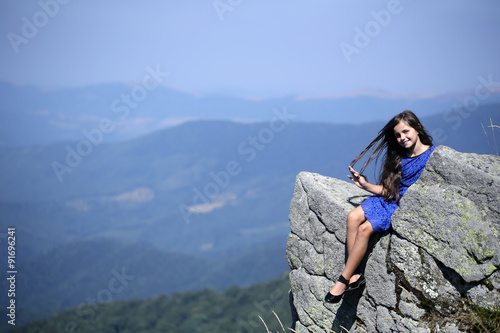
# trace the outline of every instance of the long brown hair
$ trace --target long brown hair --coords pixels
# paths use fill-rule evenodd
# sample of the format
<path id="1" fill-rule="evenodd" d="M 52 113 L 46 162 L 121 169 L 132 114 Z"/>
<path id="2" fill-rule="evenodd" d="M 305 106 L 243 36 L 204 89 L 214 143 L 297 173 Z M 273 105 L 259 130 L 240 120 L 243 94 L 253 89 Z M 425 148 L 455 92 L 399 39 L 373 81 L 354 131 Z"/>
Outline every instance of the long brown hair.
<path id="1" fill-rule="evenodd" d="M 404 121 L 417 131 L 421 142 L 425 145 L 433 145 L 432 138 L 426 131 L 420 122 L 418 118 L 413 112 L 407 110 L 395 116 L 380 130 L 378 136 L 350 163 L 351 167 L 355 165 L 365 154 L 375 146 L 371 155 L 364 164 L 360 172 L 362 174 L 374 157 L 378 160 L 381 155 L 384 155 L 384 164 L 379 176 L 379 184 L 383 186 L 385 190 L 384 199 L 389 202 L 399 201 L 399 188 L 401 180 L 401 168 L 403 156 L 406 150 L 398 144 L 394 132 L 394 128 L 399 122 Z"/>

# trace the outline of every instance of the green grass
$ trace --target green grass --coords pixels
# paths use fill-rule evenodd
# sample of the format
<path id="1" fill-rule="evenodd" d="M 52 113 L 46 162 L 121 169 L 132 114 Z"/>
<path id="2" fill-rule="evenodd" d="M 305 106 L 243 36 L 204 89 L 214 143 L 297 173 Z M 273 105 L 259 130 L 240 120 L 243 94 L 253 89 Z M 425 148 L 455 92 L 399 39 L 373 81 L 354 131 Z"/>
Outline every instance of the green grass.
<path id="1" fill-rule="evenodd" d="M 471 316 L 475 319 L 472 323 L 472 326 L 470 332 L 500 332 L 500 306 L 496 306 L 491 308 L 484 308 L 473 306 L 474 314 L 476 316 Z"/>

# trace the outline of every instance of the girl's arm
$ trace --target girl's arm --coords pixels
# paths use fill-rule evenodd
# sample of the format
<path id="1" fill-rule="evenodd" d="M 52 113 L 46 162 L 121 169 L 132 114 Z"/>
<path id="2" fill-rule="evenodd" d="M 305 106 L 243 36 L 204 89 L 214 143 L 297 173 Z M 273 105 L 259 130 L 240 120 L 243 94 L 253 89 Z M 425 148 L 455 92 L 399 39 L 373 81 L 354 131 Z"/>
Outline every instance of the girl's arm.
<path id="1" fill-rule="evenodd" d="M 366 185 L 363 187 L 362 188 L 367 191 L 372 193 L 378 196 L 384 196 L 385 194 L 385 190 L 383 186 L 381 185 L 376 185 L 366 182 Z M 361 177 L 365 178 L 362 176 L 361 176 Z"/>
<path id="2" fill-rule="evenodd" d="M 360 188 L 379 196 L 381 196 L 385 195 L 385 190 L 383 186 L 382 185 L 378 185 L 372 184 L 366 181 L 365 177 L 361 175 L 350 166 L 349 167 L 349 171 L 351 172 L 351 176 L 347 176 L 354 182 L 354 184 Z"/>

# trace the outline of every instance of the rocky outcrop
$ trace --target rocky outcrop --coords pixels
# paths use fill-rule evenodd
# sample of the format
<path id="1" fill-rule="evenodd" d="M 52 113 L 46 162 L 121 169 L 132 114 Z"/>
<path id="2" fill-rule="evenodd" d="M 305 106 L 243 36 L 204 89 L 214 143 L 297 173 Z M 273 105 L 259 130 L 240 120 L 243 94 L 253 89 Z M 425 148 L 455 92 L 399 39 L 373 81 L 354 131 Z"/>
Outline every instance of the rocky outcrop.
<path id="1" fill-rule="evenodd" d="M 344 267 L 345 259 L 346 215 L 370 195 L 351 183 L 303 171 L 297 176 L 290 211 L 291 232 L 287 244 L 287 259 L 291 268 L 292 302 L 296 332 L 406 332 L 466 332 L 472 323 L 481 326 L 471 307 L 491 308 L 500 306 L 500 160 L 497 156 L 460 153 L 441 145 L 433 152 L 420 179 L 408 189 L 392 219 L 393 230 L 373 235 L 369 249 L 362 264 L 367 280 L 366 287 L 348 293 L 339 304 L 324 303 L 323 299 Z"/>

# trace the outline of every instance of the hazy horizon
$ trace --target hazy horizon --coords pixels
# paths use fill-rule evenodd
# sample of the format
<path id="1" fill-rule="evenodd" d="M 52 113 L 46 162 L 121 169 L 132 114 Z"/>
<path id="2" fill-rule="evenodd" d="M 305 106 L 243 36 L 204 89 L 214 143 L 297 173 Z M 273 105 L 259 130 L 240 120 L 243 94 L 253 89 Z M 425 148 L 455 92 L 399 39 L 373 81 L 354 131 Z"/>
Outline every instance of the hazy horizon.
<path id="1" fill-rule="evenodd" d="M 46 89 L 74 87 L 111 83 L 135 85 L 147 75 L 147 68 L 159 68 L 164 75 L 161 86 L 195 95 L 224 95 L 258 99 L 288 96 L 345 96 L 362 93 L 417 97 L 475 89 L 479 77 L 491 75 L 495 82 L 500 81 L 500 47 L 496 41 L 496 33 L 500 28 L 498 17 L 500 2 L 483 0 L 473 2 L 464 0 L 435 2 L 402 0 L 376 1 L 366 4 L 322 0 L 314 3 L 299 1 L 229 1 L 224 0 L 180 2 L 152 0 L 146 4 L 133 1 L 82 2 L 55 0 L 25 1 L 0 4 L 0 30 L 5 36 L 0 45 L 2 56 L 0 80 L 18 85 L 32 85 Z"/>

